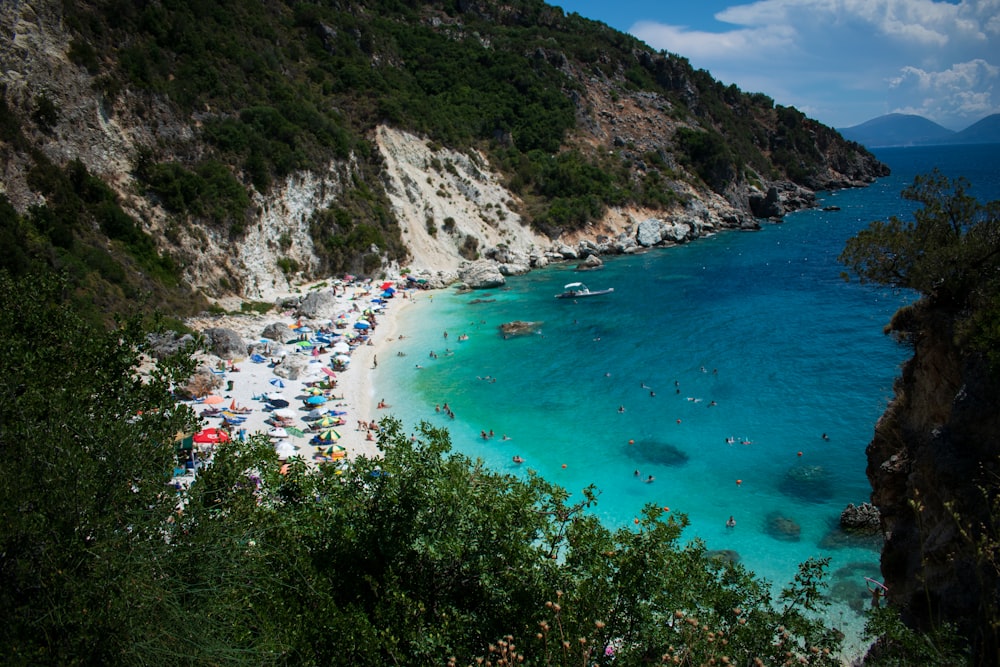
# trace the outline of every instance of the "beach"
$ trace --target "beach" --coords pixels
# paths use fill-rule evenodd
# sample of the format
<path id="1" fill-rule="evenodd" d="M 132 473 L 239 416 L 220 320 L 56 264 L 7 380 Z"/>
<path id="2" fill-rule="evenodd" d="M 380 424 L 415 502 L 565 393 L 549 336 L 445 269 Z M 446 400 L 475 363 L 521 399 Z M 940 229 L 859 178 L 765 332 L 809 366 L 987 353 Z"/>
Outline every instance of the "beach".
<path id="1" fill-rule="evenodd" d="M 387 282 L 349 283 L 331 289 L 324 283 L 302 286 L 296 292 L 278 296 L 277 304 L 319 289 L 330 293 L 320 314 L 306 318 L 291 308 L 265 314 L 232 314 L 195 317 L 186 322 L 190 328 L 201 333 L 218 328 L 234 331 L 246 343 L 246 354 L 220 355 L 198 352 L 199 376 L 209 377 L 216 386 L 210 393 L 183 402 L 201 416 L 200 425 L 205 433 L 220 428 L 235 438 L 268 433 L 280 457 L 301 456 L 311 465 L 325 462 L 318 456 L 334 444 L 343 448 L 343 453 L 333 460 L 380 456 L 375 434 L 361 424 L 377 423 L 385 414 L 371 376 L 378 360 L 397 353 L 392 348 L 400 338 L 397 315 L 420 298 L 421 290 L 406 288 L 406 280 L 394 280 L 390 295 L 380 287 Z M 312 428 L 320 415 L 342 422 L 331 427 L 339 436 L 319 446 L 312 443 L 313 436 L 325 429 Z M 334 345 L 351 339 L 346 366 L 334 369 Z M 264 338 L 264 329 L 279 330 L 275 323 L 287 327 L 286 341 Z M 319 397 L 311 408 L 306 402 L 312 390 Z M 368 329 L 355 329 L 356 322 L 368 323 Z M 211 447 L 202 447 L 202 456 L 211 451 Z"/>

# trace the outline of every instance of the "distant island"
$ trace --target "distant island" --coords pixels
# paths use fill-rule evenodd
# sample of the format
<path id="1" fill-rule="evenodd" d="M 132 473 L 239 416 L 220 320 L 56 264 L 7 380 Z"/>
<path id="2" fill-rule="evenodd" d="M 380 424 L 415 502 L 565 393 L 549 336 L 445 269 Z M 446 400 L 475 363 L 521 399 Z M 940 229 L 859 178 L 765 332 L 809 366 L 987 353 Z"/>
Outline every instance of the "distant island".
<path id="1" fill-rule="evenodd" d="M 953 131 L 919 115 L 892 113 L 875 118 L 855 126 L 837 129 L 843 137 L 861 144 L 867 148 L 964 144 L 985 144 L 1000 143 L 1000 114 L 993 114 L 984 118 L 961 131 Z"/>

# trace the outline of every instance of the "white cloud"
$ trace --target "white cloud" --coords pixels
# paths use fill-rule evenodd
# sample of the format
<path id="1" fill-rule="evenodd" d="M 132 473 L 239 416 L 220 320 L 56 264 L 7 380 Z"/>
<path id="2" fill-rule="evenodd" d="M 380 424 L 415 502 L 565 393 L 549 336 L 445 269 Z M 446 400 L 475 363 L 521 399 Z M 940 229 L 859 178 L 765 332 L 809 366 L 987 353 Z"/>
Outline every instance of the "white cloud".
<path id="1" fill-rule="evenodd" d="M 729 7 L 715 14 L 715 20 L 733 27 L 709 31 L 647 21 L 635 24 L 630 31 L 651 46 L 688 57 L 694 67 L 707 69 L 723 81 L 772 95 L 777 102 L 817 110 L 821 119 L 841 127 L 866 120 L 871 116 L 848 119 L 852 104 L 866 113 L 877 105 L 880 113 L 909 107 L 940 123 L 960 124 L 1000 110 L 1000 89 L 996 85 L 1000 54 L 1000 0 L 963 0 L 957 4 L 940 0 L 760 0 Z M 794 99 L 780 98 L 777 91 L 790 92 Z"/>
<path id="2" fill-rule="evenodd" d="M 899 75 L 889 80 L 889 100 L 893 111 L 920 114 L 940 122 L 962 127 L 986 115 L 1000 112 L 1000 101 L 993 94 L 1000 77 L 1000 68 L 982 59 L 967 62 L 957 63 L 944 71 L 929 71 L 910 66 L 902 68 Z"/>

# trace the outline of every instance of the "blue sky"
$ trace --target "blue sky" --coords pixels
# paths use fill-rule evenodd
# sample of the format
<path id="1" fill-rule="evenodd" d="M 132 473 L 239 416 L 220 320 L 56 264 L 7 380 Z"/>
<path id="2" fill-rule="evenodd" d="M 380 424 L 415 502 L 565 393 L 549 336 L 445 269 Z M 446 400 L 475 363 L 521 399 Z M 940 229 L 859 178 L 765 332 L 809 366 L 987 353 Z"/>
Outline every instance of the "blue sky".
<path id="1" fill-rule="evenodd" d="M 943 1 L 939 0 L 760 0 L 753 2 L 706 0 L 548 0 L 553 4 L 636 36 L 650 46 L 686 57 L 695 68 L 708 70 L 716 79 L 749 92 L 764 92 L 781 105 L 794 106 L 811 117 L 833 127 L 847 127 L 892 112 L 919 114 L 951 129 L 962 129 L 986 116 L 1000 111 L 1000 0 Z"/>

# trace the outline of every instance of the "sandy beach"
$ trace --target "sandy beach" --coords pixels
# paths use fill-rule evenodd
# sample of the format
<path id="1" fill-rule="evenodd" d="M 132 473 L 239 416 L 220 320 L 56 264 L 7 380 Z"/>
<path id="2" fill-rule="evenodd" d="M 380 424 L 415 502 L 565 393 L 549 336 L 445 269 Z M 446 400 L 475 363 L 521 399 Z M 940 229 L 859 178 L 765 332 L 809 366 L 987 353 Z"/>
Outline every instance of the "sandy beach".
<path id="1" fill-rule="evenodd" d="M 374 434 L 359 425 L 377 422 L 383 415 L 371 376 L 379 357 L 394 354 L 391 344 L 399 339 L 398 314 L 419 298 L 420 290 L 398 288 L 392 298 L 383 298 L 378 283 L 349 284 L 333 291 L 335 305 L 314 319 L 299 317 L 293 310 L 263 315 L 227 315 L 193 318 L 186 323 L 199 333 L 214 327 L 234 330 L 256 354 L 234 355 L 231 360 L 199 352 L 200 372 L 214 377 L 217 388 L 201 400 L 185 401 L 201 416 L 202 429 L 225 428 L 236 437 L 258 434 L 282 434 L 275 430 L 275 417 L 285 416 L 286 437 L 271 437 L 278 452 L 293 452 L 311 463 L 323 462 L 313 457 L 323 449 L 310 442 L 317 431 L 311 428 L 318 412 L 344 423 L 332 426 L 340 438 L 330 443 L 343 446 L 347 458 L 380 456 Z M 334 370 L 334 343 L 352 339 L 346 368 Z M 305 403 L 311 388 L 331 380 L 330 372 L 336 385 L 323 390 L 324 402 L 311 409 Z M 262 338 L 264 329 L 277 323 L 288 327 L 287 339 L 270 344 Z M 353 328 L 358 320 L 371 322 L 367 331 Z M 310 333 L 296 332 L 301 325 L 307 326 Z M 330 326 L 340 318 L 347 326 Z M 314 345 L 296 345 L 298 338 Z M 301 292 L 308 293 L 311 289 L 306 285 Z M 390 281 L 402 286 L 406 281 Z M 282 410 L 281 399 L 288 402 Z"/>

